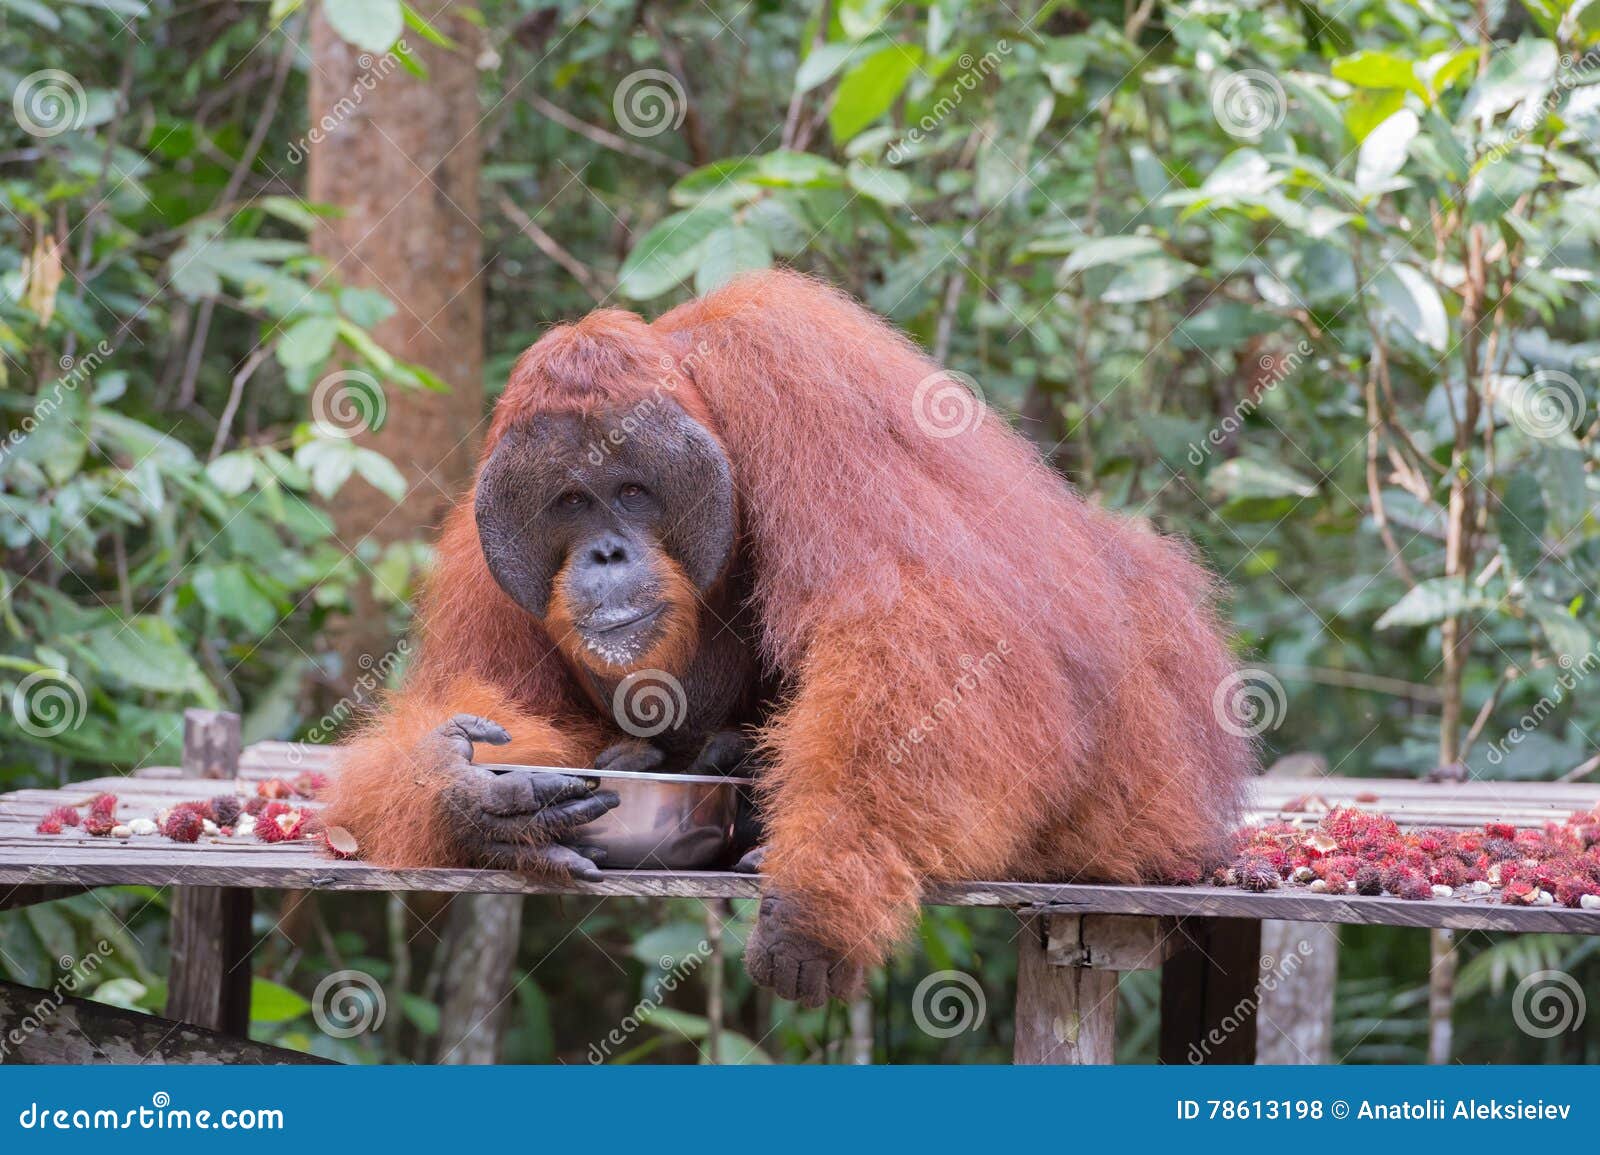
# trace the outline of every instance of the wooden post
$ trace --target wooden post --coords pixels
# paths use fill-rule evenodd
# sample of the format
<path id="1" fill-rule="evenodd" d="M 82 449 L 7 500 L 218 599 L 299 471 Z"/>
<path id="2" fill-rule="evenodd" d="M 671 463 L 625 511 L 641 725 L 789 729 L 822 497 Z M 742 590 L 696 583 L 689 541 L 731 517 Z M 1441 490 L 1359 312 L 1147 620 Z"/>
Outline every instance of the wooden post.
<path id="1" fill-rule="evenodd" d="M 251 924 L 253 892 L 247 888 L 195 887 L 178 886 L 171 907 L 171 956 L 166 1016 L 225 1034 L 248 1037 L 251 984 L 250 954 L 253 946 Z M 211 778 L 235 778 L 238 773 L 240 750 L 240 719 L 236 714 L 191 709 L 185 713 L 183 764 L 186 773 Z"/>
<path id="2" fill-rule="evenodd" d="M 1115 1021 L 1119 972 L 1160 966 L 1167 956 L 1173 928 L 1172 920 L 1146 916 L 1093 914 L 1085 915 L 1038 915 L 1026 918 L 1019 941 L 1018 980 L 1013 1061 L 1017 1064 L 1109 1064 L 1115 1061 Z"/>
<path id="3" fill-rule="evenodd" d="M 201 709 L 186 709 L 184 715 L 184 732 L 182 761 L 184 776 L 216 779 L 236 777 L 238 771 L 238 763 L 241 746 L 240 716 L 234 713 Z"/>
<path id="4" fill-rule="evenodd" d="M 1177 952 L 1162 967 L 1161 998 L 1160 1059 L 1166 1064 L 1254 1064 L 1256 1052 L 1256 1016 L 1260 995 L 1260 922 L 1252 919 L 1212 918 L 1184 918 L 1177 924 Z"/>

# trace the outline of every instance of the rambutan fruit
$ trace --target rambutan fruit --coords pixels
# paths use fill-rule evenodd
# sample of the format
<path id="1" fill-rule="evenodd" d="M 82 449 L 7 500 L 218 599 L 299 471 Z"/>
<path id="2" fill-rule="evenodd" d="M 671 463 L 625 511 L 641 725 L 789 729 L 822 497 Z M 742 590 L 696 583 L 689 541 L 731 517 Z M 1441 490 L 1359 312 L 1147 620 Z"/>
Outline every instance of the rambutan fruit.
<path id="1" fill-rule="evenodd" d="M 272 800 L 283 800 L 292 797 L 294 792 L 292 787 L 281 779 L 277 778 L 262 780 L 257 786 L 257 795 L 263 799 Z"/>
<path id="2" fill-rule="evenodd" d="M 162 833 L 171 840 L 182 843 L 195 843 L 201 835 L 204 821 L 195 810 L 180 805 L 171 810 L 162 827 Z"/>
<path id="3" fill-rule="evenodd" d="M 1513 840 L 1517 835 L 1517 829 L 1514 824 L 1501 822 L 1485 823 L 1484 829 L 1487 836 L 1492 839 L 1505 840 Z"/>
<path id="4" fill-rule="evenodd" d="M 233 824 L 242 810 L 242 801 L 237 795 L 219 795 L 209 800 L 213 818 L 220 826 L 228 826 Z"/>
<path id="5" fill-rule="evenodd" d="M 90 815 L 109 818 L 114 816 L 118 803 L 117 796 L 109 793 L 101 793 L 93 798 L 89 805 Z"/>
<path id="6" fill-rule="evenodd" d="M 52 812 L 43 817 L 35 828 L 38 834 L 56 835 L 63 833 L 63 825 L 59 817 Z"/>
<path id="7" fill-rule="evenodd" d="M 330 780 L 325 774 L 314 772 L 304 772 L 297 776 L 290 785 L 296 796 L 306 799 L 314 799 L 324 790 L 328 787 Z"/>
<path id="8" fill-rule="evenodd" d="M 1374 866 L 1366 865 L 1359 868 L 1356 872 L 1353 879 L 1357 893 L 1366 896 L 1373 896 L 1380 895 L 1383 891 L 1380 871 Z"/>
<path id="9" fill-rule="evenodd" d="M 1242 858 L 1234 865 L 1233 870 L 1239 887 L 1250 892 L 1264 892 L 1279 887 L 1281 877 L 1277 869 L 1265 858 L 1257 857 Z"/>
<path id="10" fill-rule="evenodd" d="M 1398 886 L 1395 891 L 1398 897 L 1408 900 L 1424 900 L 1433 897 L 1432 884 L 1418 871 L 1407 869 L 1402 871 Z"/>

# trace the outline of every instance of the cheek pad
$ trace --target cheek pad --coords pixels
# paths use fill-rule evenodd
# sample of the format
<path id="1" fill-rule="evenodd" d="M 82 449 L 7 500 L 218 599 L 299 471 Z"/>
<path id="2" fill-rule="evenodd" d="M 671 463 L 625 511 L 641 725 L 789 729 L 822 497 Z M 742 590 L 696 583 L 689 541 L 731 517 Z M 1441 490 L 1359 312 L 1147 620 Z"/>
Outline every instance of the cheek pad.
<path id="1" fill-rule="evenodd" d="M 534 486 L 519 483 L 518 447 L 504 442 L 495 451 L 478 480 L 474 509 L 481 550 L 489 571 L 503 591 L 527 611 L 542 619 L 547 615 L 554 577 L 559 568 L 561 551 L 546 527 Z"/>
<path id="2" fill-rule="evenodd" d="M 667 550 L 701 591 L 710 587 L 722 574 L 730 560 L 734 544 L 734 501 L 730 465 L 718 445 L 700 425 L 685 415 L 666 431 L 671 446 L 654 456 L 666 464 L 656 482 L 664 500 L 663 542 Z"/>

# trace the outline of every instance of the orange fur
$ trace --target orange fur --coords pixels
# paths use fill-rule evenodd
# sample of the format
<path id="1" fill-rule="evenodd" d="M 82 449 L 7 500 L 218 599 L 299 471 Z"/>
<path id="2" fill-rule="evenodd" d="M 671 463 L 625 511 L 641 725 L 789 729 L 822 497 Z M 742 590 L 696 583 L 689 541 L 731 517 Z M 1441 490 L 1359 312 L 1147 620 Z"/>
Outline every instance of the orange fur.
<path id="1" fill-rule="evenodd" d="M 798 901 L 816 938 L 860 963 L 878 962 L 912 924 L 926 882 L 962 878 L 1134 881 L 1161 877 L 1217 853 L 1236 814 L 1241 780 L 1255 753 L 1216 717 L 1211 697 L 1234 667 L 1212 608 L 1213 582 L 1184 547 L 1089 505 L 1043 465 L 1033 447 L 992 414 L 958 436 L 933 437 L 918 419 L 919 385 L 939 369 L 907 340 L 842 294 L 789 272 L 755 273 L 654 323 L 611 309 L 554 330 L 520 358 L 496 411 L 485 455 L 508 429 L 542 411 L 601 412 L 670 397 L 718 438 L 731 464 L 763 661 L 788 689 L 762 736 L 771 763 L 763 778 L 770 884 Z M 547 630 L 493 587 L 477 547 L 470 494 L 448 524 L 421 623 L 425 649 L 410 684 L 427 692 L 397 701 L 386 727 L 413 740 L 438 723 L 453 677 L 466 672 L 502 692 L 535 742 L 565 734 L 586 705 Z M 381 817 L 383 794 L 409 775 L 347 772 L 337 787 L 346 810 Z M 359 745 L 350 765 L 403 760 Z M 402 856 L 412 845 L 386 832 L 381 840 Z"/>
<path id="2" fill-rule="evenodd" d="M 584 644 L 576 628 L 564 584 L 570 558 L 555 577 L 549 611 L 542 625 L 559 650 L 575 666 L 588 669 L 603 676 L 621 677 L 636 669 L 648 668 L 675 673 L 683 671 L 693 656 L 698 642 L 698 596 L 693 585 L 678 564 L 658 550 L 651 557 L 660 599 L 664 605 L 660 638 L 627 668 L 616 666 Z"/>

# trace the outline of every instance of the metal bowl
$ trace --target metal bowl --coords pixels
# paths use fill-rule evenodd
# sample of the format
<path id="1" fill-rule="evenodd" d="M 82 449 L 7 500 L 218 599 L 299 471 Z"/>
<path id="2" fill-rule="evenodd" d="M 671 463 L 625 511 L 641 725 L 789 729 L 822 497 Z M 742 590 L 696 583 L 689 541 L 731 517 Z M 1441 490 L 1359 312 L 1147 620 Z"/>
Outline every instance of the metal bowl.
<path id="1" fill-rule="evenodd" d="M 607 853 L 600 865 L 605 869 L 691 870 L 725 868 L 733 863 L 741 791 L 753 785 L 752 778 L 614 771 L 503 764 L 478 764 L 496 773 L 545 772 L 581 777 L 619 794 L 619 805 L 582 829 L 582 843 L 603 848 Z"/>

